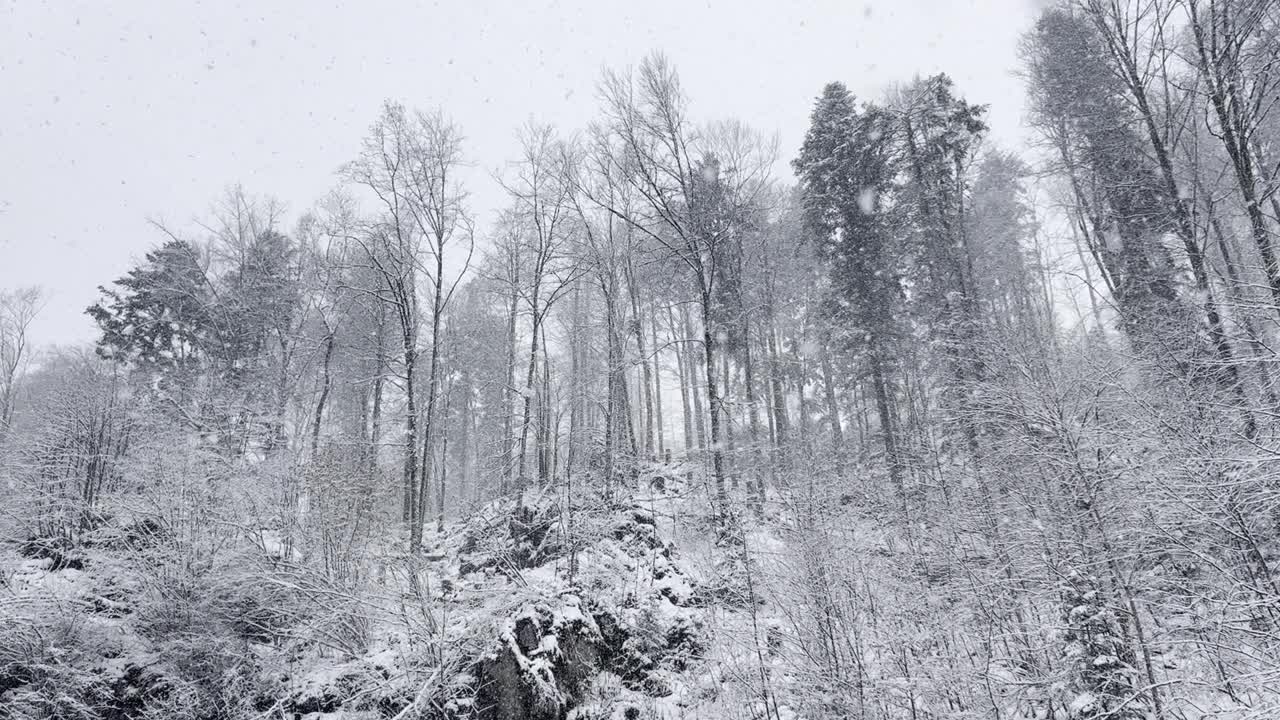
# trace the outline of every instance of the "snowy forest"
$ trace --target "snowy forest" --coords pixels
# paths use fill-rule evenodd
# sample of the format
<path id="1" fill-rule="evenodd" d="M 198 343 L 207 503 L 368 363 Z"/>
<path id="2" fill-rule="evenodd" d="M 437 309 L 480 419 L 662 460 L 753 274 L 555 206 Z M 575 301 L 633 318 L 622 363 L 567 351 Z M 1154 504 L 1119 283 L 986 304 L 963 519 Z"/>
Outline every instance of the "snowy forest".
<path id="1" fill-rule="evenodd" d="M 154 223 L 154 245 L 123 277 L 104 277 L 89 315 L 98 339 L 82 347 L 33 347 L 43 290 L 9 288 L 0 302 L 0 719 L 791 720 L 1263 720 L 1280 717 L 1280 139 L 1280 4 L 1272 0 L 1062 0 L 1043 9 L 1019 45 L 1031 146 L 1014 152 L 990 138 L 986 106 L 946 74 L 910 76 L 877 97 L 855 97 L 839 78 L 814 78 L 809 129 L 799 148 L 685 95 L 676 65 L 659 51 L 599 74 L 594 113 L 575 128 L 512 122 L 522 150 L 496 173 L 506 204 L 490 216 L 470 208 L 467 129 L 452 122 L 446 98 L 387 100 L 313 206 L 290 209 L 263 188 L 230 187 L 195 224 Z"/>

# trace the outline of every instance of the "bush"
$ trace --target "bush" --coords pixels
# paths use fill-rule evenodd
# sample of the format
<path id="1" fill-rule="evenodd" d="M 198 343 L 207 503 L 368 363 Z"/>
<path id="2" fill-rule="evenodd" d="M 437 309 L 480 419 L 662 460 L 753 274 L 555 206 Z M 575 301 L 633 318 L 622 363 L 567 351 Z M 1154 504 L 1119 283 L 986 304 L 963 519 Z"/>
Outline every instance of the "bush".
<path id="1" fill-rule="evenodd" d="M 34 617 L 24 620 L 9 618 L 0 622 L 0 708 L 13 718 L 46 717 L 73 720 L 95 720 L 110 706 L 111 694 L 110 679 L 103 675 L 103 657 L 120 653 L 118 643 L 112 643 L 106 633 L 91 626 L 77 613 L 55 606 L 37 608 Z"/>
<path id="2" fill-rule="evenodd" d="M 69 537 L 58 535 L 53 536 L 30 536 L 19 544 L 19 552 L 22 556 L 33 559 L 46 559 L 51 561 L 50 570 L 55 571 L 66 569 L 83 570 L 86 560 L 83 552 Z"/>

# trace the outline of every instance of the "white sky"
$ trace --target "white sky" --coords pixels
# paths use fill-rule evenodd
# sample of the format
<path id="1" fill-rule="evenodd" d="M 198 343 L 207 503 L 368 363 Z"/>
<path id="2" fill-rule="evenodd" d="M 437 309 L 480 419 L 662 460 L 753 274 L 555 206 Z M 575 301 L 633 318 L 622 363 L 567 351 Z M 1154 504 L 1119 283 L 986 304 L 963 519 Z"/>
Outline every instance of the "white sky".
<path id="1" fill-rule="evenodd" d="M 1022 142 L 1023 92 L 1016 76 L 1018 35 L 1033 21 L 1031 0 L 746 0 L 709 2 L 570 0 L 555 2 L 248 2 L 0 0 L 0 289 L 41 284 L 50 298 L 31 335 L 38 344 L 92 341 L 95 329 L 82 310 L 97 298 L 96 285 L 108 285 L 162 237 L 146 223 L 150 217 L 188 228 L 228 185 L 240 182 L 251 194 L 270 194 L 284 201 L 295 218 L 336 183 L 336 167 L 352 157 L 385 97 L 420 107 L 440 106 L 462 127 L 472 168 L 469 185 L 482 230 L 503 198 L 490 175 L 516 154 L 515 129 L 529 118 L 573 131 L 596 115 L 595 85 L 602 68 L 634 65 L 651 50 L 664 50 L 676 65 L 699 120 L 738 116 L 759 130 L 779 133 L 782 172 L 802 142 L 813 100 L 827 81 L 842 80 L 859 96 L 874 97 L 888 84 L 939 71 L 949 72 L 969 101 L 988 104 L 996 142 L 1015 148 Z"/>

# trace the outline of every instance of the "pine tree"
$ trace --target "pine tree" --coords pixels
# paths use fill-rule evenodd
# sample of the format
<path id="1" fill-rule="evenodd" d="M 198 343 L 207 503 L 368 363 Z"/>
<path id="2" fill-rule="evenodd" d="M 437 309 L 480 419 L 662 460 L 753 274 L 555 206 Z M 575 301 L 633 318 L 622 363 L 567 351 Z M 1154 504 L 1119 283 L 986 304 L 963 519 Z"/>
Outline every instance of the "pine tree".
<path id="1" fill-rule="evenodd" d="M 884 111 L 871 104 L 858 111 L 847 88 L 839 82 L 827 84 L 811 115 L 811 126 L 794 167 L 800 179 L 806 226 L 818 242 L 827 263 L 832 292 L 827 310 L 842 327 L 840 335 L 849 349 L 863 349 L 873 387 L 890 478 L 901 499 L 906 499 L 894 408 L 893 347 L 899 333 L 894 319 L 900 307 L 902 290 L 895 256 L 899 251 L 889 230 L 895 221 L 883 200 L 893 178 L 889 155 L 892 118 Z"/>
<path id="2" fill-rule="evenodd" d="M 195 246 L 185 241 L 173 240 L 146 254 L 144 262 L 113 283 L 118 289 L 98 288 L 104 299 L 86 309 L 102 333 L 96 345 L 100 357 L 136 364 L 140 368 L 165 374 L 193 370 L 221 341 L 211 314 L 211 290 Z"/>

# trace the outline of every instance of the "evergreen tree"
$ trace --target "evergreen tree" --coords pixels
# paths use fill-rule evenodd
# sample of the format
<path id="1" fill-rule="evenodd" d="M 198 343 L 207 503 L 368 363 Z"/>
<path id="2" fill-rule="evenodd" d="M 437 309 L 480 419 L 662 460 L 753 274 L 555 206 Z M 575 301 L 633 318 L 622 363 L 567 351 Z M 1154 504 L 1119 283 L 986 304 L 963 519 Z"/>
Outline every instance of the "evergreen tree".
<path id="1" fill-rule="evenodd" d="M 884 199 L 893 179 L 890 159 L 891 115 L 871 104 L 856 110 L 853 97 L 842 83 L 827 84 L 811 115 L 811 126 L 794 166 L 800 180 L 806 226 L 816 239 L 826 261 L 832 293 L 827 308 L 843 327 L 840 335 L 847 348 L 863 350 L 872 381 L 880 423 L 880 430 L 891 480 L 900 496 L 905 495 L 894 408 L 893 348 L 900 331 L 894 318 L 901 307 L 902 290 L 897 261 L 899 251 L 890 232 L 895 208 L 885 206 Z"/>
<path id="2" fill-rule="evenodd" d="M 115 288 L 98 287 L 104 299 L 88 308 L 87 312 L 98 325 L 101 335 L 97 343 L 97 352 L 103 358 L 136 364 L 139 368 L 164 373 L 193 370 L 220 341 L 210 311 L 212 293 L 195 245 L 175 239 L 146 254 L 144 263 L 114 282 Z"/>
<path id="3" fill-rule="evenodd" d="M 1179 296 L 1177 270 L 1161 236 L 1174 229 L 1159 177 L 1145 149 L 1119 79 L 1107 68 L 1103 43 L 1087 20 L 1064 10 L 1052 9 L 1042 14 L 1026 43 L 1033 119 L 1051 137 L 1067 170 L 1082 214 L 1087 218 L 1089 250 L 1095 255 L 1119 310 L 1123 328 L 1136 347 L 1143 351 L 1175 349 L 1173 361 L 1185 371 L 1185 361 L 1199 343 L 1186 341 L 1186 330 L 1195 326 L 1187 306 Z"/>
<path id="4" fill-rule="evenodd" d="M 1070 690 L 1074 693 L 1067 706 L 1073 720 L 1099 720 L 1106 718 L 1125 720 L 1143 720 L 1148 717 L 1146 704 L 1136 687 L 1140 679 L 1132 651 L 1123 638 L 1123 632 L 1115 615 L 1107 606 L 1097 578 L 1073 572 L 1064 581 L 1062 589 L 1065 629 L 1063 638 L 1065 642 L 1064 657 L 1071 671 Z"/>
<path id="5" fill-rule="evenodd" d="M 1031 254 L 1027 244 L 1035 229 L 1031 203 L 1022 184 L 1031 171 L 1016 155 L 998 151 L 985 153 L 979 165 L 970 203 L 970 212 L 966 215 L 967 235 L 973 240 L 976 292 L 984 307 L 983 314 L 1015 336 L 1032 337 L 1044 333 L 1047 329 L 1034 267 L 1037 261 Z"/>
<path id="6" fill-rule="evenodd" d="M 222 280 L 224 288 L 216 308 L 222 339 L 220 351 L 226 372 L 233 377 L 244 374 L 252 363 L 266 352 L 271 341 L 287 342 L 286 336 L 299 309 L 300 284 L 297 269 L 300 253 L 288 237 L 272 229 L 254 237 Z"/>

